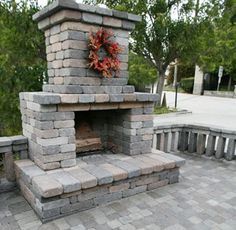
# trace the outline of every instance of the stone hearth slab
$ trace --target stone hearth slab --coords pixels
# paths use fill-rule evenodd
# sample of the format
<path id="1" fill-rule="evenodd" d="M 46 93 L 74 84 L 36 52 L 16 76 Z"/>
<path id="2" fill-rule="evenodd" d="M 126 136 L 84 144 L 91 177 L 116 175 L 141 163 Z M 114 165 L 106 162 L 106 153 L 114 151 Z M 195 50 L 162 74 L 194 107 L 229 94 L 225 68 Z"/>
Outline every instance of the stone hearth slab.
<path id="1" fill-rule="evenodd" d="M 77 164 L 75 167 L 51 170 L 40 174 L 39 168 L 30 160 L 20 160 L 15 162 L 15 166 L 18 182 L 25 197 L 43 221 L 49 220 L 75 212 L 85 210 L 96 206 L 100 204 L 130 196 L 138 193 L 157 188 L 164 185 L 178 182 L 179 172 L 179 167 L 183 165 L 185 161 L 181 158 L 155 150 L 153 153 L 133 156 L 129 156 L 121 154 L 108 154 L 108 153 L 85 156 L 80 156 L 77 160 Z M 29 180 L 29 166 L 32 174 Z"/>

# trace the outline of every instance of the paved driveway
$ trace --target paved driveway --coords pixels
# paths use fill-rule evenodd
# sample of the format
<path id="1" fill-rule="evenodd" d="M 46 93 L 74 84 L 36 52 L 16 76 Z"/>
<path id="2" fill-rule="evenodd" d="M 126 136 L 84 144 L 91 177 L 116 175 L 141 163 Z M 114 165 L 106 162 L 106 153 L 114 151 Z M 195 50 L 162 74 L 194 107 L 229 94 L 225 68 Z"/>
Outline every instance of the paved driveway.
<path id="1" fill-rule="evenodd" d="M 141 230 L 147 229 L 152 230 L 212 230 L 236 230 L 236 220 L 235 216 L 236 210 L 236 162 L 222 162 L 179 154 L 188 160 L 181 170 L 181 174 L 180 183 L 170 185 L 105 205 L 56 220 L 43 225 L 30 207 L 21 195 L 17 191 L 3 194 L 0 194 L 0 230 L 32 230 L 36 229 L 45 230 L 107 230 L 109 229 L 132 230 L 136 229 Z"/>
<path id="2" fill-rule="evenodd" d="M 182 115 L 172 116 L 174 115 L 164 115 L 158 116 L 155 120 L 155 124 L 175 123 L 194 124 L 192 123 L 214 126 L 227 129 L 236 130 L 236 98 L 226 98 L 203 96 L 199 96 L 188 94 L 178 93 L 178 109 L 186 109 L 192 112 L 192 114 Z M 175 94 L 171 92 L 166 92 L 167 99 L 167 103 L 169 107 L 174 107 Z"/>

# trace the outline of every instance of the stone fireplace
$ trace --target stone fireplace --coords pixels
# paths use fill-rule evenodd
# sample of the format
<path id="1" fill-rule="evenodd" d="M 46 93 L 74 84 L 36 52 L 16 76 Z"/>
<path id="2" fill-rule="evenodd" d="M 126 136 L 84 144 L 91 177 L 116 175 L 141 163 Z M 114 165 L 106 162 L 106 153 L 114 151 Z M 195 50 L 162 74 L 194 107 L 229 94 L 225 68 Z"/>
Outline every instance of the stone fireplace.
<path id="1" fill-rule="evenodd" d="M 76 3 L 72 1 L 57 0 L 34 15 L 34 20 L 38 23 L 39 29 L 44 31 L 45 37 L 48 67 L 48 83 L 43 86 L 43 92 L 26 92 L 20 93 L 20 102 L 22 118 L 23 135 L 28 138 L 29 154 L 29 160 L 22 160 L 15 163 L 17 181 L 25 197 L 43 221 L 90 208 L 100 204 L 132 195 L 178 181 L 180 163 L 175 163 L 176 158 L 151 153 L 153 134 L 153 107 L 158 95 L 145 93 L 136 93 L 133 86 L 127 85 L 128 79 L 128 56 L 129 34 L 135 27 L 135 23 L 141 21 L 141 17 L 129 13 Z M 120 44 L 123 48 L 119 58 L 121 63 L 119 73 L 110 78 L 103 78 L 99 73 L 88 68 L 88 33 L 97 31 L 102 27 L 113 30 L 114 35 L 112 39 Z"/>

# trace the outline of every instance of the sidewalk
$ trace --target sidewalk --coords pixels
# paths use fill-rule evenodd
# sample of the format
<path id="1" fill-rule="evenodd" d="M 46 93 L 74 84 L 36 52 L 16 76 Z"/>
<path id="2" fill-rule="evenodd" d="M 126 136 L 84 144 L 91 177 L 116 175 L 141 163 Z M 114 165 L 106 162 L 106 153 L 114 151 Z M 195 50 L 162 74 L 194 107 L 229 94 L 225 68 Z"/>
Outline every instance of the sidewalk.
<path id="1" fill-rule="evenodd" d="M 172 123 L 179 124 L 198 124 L 217 127 L 224 129 L 231 130 L 236 130 L 236 99 L 230 98 L 224 98 L 204 96 L 200 96 L 188 94 L 178 93 L 178 106 L 177 104 L 178 109 L 185 109 L 192 112 L 192 113 L 176 115 L 172 114 L 156 116 L 155 121 L 155 125 L 174 124 Z M 174 107 L 175 95 L 173 92 L 166 92 L 167 102 L 168 107 Z"/>

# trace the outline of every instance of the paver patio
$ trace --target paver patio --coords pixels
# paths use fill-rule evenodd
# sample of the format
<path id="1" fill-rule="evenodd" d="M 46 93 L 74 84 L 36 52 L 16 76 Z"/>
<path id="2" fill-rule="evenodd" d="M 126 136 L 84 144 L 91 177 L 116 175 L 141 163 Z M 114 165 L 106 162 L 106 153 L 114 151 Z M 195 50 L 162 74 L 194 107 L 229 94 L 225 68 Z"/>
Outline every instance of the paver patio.
<path id="1" fill-rule="evenodd" d="M 235 217 L 236 209 L 236 162 L 215 161 L 182 154 L 177 154 L 186 159 L 186 165 L 182 167 L 180 183 L 174 184 L 148 192 L 140 194 L 93 209 L 75 214 L 44 224 L 42 224 L 31 208 L 18 191 L 0 194 L 0 229 L 5 230 L 10 229 L 14 230 L 21 229 L 41 229 L 54 230 L 62 229 L 66 230 L 99 229 L 103 230 L 110 229 L 126 229 L 130 230 L 135 229 L 150 229 L 154 230 L 163 229 L 173 230 L 192 229 L 214 229 L 236 230 L 236 221 Z"/>

